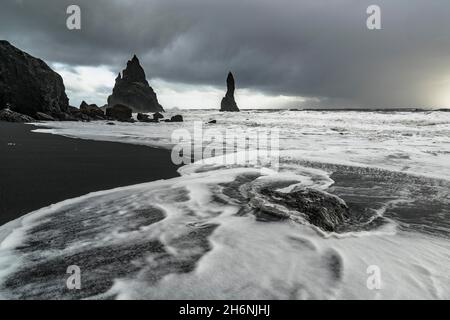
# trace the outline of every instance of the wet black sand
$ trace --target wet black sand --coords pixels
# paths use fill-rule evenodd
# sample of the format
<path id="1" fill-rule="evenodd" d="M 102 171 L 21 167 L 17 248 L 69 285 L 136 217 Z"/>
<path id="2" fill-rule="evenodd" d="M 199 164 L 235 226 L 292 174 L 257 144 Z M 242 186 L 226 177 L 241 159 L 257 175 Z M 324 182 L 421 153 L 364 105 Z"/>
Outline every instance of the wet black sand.
<path id="1" fill-rule="evenodd" d="M 170 151 L 142 146 L 108 142 L 101 142 L 67 138 L 50 134 L 34 133 L 30 131 L 37 128 L 29 125 L 0 122 L 0 226 L 27 213 L 48 205 L 96 191 L 104 190 L 178 176 L 176 171 L 177 167 L 171 163 Z"/>

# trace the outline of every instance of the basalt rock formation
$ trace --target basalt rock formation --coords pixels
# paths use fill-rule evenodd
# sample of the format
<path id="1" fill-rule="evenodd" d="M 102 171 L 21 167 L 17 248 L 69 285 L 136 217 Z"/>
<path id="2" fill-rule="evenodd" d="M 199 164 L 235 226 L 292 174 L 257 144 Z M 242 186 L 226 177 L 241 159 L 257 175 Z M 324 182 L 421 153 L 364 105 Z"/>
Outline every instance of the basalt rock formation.
<path id="1" fill-rule="evenodd" d="M 253 200 L 251 203 L 253 207 L 259 210 L 258 214 L 265 214 L 273 218 L 299 220 L 305 220 L 325 231 L 332 232 L 338 232 L 345 231 L 347 227 L 347 223 L 351 218 L 350 210 L 344 201 L 336 196 L 323 191 L 306 188 L 292 191 L 287 193 L 273 190 L 267 188 L 261 190 L 261 195 L 264 200 Z"/>
<path id="2" fill-rule="evenodd" d="M 11 106 L 11 110 L 28 116 L 35 117 L 38 112 L 47 114 L 57 118 L 62 114 L 67 113 L 69 101 L 66 95 L 63 80 L 60 75 L 53 71 L 45 62 L 30 55 L 20 50 L 4 40 L 0 40 L 0 109 L 6 108 L 7 104 Z"/>
<path id="3" fill-rule="evenodd" d="M 35 118 L 41 121 L 55 121 L 57 120 L 53 117 L 45 113 L 40 112 L 36 112 Z"/>
<path id="4" fill-rule="evenodd" d="M 0 111 L 0 121 L 13 122 L 23 123 L 24 122 L 33 122 L 36 120 L 35 119 L 29 116 L 18 113 L 13 111 L 8 108 L 5 109 L 1 110 Z"/>
<path id="5" fill-rule="evenodd" d="M 95 120 L 101 120 L 105 119 L 105 114 L 101 108 L 100 108 L 95 104 L 88 104 L 84 101 L 83 100 L 80 106 L 80 112 L 86 115 Z"/>
<path id="6" fill-rule="evenodd" d="M 183 121 L 183 116 L 181 115 L 174 115 L 176 116 L 172 116 L 170 120 L 170 122 L 183 122 L 184 120 Z"/>
<path id="7" fill-rule="evenodd" d="M 235 89 L 235 81 L 232 73 L 230 71 L 229 73 L 226 81 L 227 83 L 227 91 L 225 97 L 222 99 L 220 112 L 221 111 L 225 111 L 236 112 L 240 111 L 235 101 L 234 95 Z"/>
<path id="8" fill-rule="evenodd" d="M 133 112 L 143 112 L 141 113 L 164 111 L 162 107 L 159 103 L 156 94 L 147 81 L 145 73 L 137 57 L 135 56 L 130 60 L 128 61 L 126 69 L 116 78 L 115 86 L 112 95 L 108 97 L 108 106 L 112 107 L 117 104 L 125 105 L 131 108 Z"/>
<path id="9" fill-rule="evenodd" d="M 124 122 L 131 122 L 132 120 L 132 109 L 127 106 L 119 104 L 117 104 L 112 107 L 108 107 L 106 110 L 106 115 L 109 119 L 116 120 Z"/>
<path id="10" fill-rule="evenodd" d="M 159 121 L 159 120 L 164 118 L 164 117 L 161 113 L 157 112 L 153 114 L 153 119 Z"/>

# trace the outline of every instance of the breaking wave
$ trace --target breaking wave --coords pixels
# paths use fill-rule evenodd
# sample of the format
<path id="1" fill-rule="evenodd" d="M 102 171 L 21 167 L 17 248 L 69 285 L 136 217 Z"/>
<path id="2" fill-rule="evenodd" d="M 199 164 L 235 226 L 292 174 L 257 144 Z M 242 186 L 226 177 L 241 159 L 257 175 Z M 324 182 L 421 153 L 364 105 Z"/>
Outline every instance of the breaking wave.
<path id="1" fill-rule="evenodd" d="M 395 154 L 397 163 L 382 161 L 376 166 L 366 164 L 369 155 L 357 152 L 380 144 L 354 146 L 350 152 L 335 145 L 319 152 L 326 144 L 318 134 L 316 147 L 311 145 L 308 152 L 300 150 L 305 138 L 297 138 L 297 149 L 283 148 L 278 169 L 224 165 L 219 156 L 179 168 L 181 177 L 95 193 L 62 202 L 29 214 L 0 228 L 0 297 L 38 299 L 359 299 L 444 299 L 449 297 L 450 233 L 450 183 L 444 171 L 442 180 L 436 178 L 443 155 L 439 159 L 416 175 L 404 168 L 418 167 L 420 157 L 413 153 L 406 157 L 390 149 L 378 153 Z M 88 130 L 79 131 L 81 137 L 149 144 L 158 136 L 155 132 L 147 138 L 120 134 L 123 129 L 117 124 L 107 138 Z M 65 285 L 66 271 L 71 264 L 81 267 L 82 290 L 68 290 Z M 378 266 L 381 272 L 381 290 L 370 290 L 367 285 L 369 266 Z M 53 133 L 77 136 L 71 127 L 51 129 Z M 330 130 L 331 138 L 343 130 Z M 422 131 L 422 137 L 434 137 Z M 156 143 L 166 143 L 160 136 Z M 346 126 L 347 132 L 357 127 Z"/>

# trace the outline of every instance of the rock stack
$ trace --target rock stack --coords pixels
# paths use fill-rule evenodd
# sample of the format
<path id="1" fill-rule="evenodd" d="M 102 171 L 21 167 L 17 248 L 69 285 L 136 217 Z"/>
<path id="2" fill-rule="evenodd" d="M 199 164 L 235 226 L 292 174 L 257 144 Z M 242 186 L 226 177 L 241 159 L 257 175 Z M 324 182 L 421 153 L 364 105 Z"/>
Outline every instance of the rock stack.
<path id="1" fill-rule="evenodd" d="M 45 62 L 30 55 L 20 50 L 4 40 L 0 40 L 0 109 L 9 108 L 13 111 L 36 118 L 39 112 L 39 115 L 45 114 L 57 118 L 63 118 L 67 115 L 69 104 L 69 100 L 65 93 L 65 89 L 62 77 L 51 69 Z"/>
<path id="2" fill-rule="evenodd" d="M 234 95 L 235 89 L 235 81 L 232 73 L 230 71 L 229 73 L 226 81 L 227 83 L 227 91 L 225 97 L 222 99 L 220 111 L 225 112 L 225 111 L 232 112 L 236 112 L 240 111 L 235 101 Z"/>
<path id="3" fill-rule="evenodd" d="M 0 121 L 17 122 L 32 122 L 36 120 L 45 121 L 80 121 L 113 120 L 128 122 L 135 122 L 132 116 L 132 112 L 139 112 L 138 120 L 142 122 L 156 122 L 165 117 L 159 112 L 165 112 L 158 102 L 157 96 L 146 80 L 145 73 L 136 55 L 128 62 L 125 70 L 117 77 L 115 86 L 112 94 L 108 99 L 108 104 L 100 108 L 95 104 L 88 104 L 84 100 L 78 108 L 69 105 L 69 100 L 66 95 L 62 77 L 51 69 L 44 61 L 33 57 L 13 46 L 8 41 L 0 40 Z M 182 122 L 184 118 L 180 115 L 176 115 L 164 121 L 170 122 Z M 150 112 L 154 113 L 153 120 L 146 113 Z"/>
<path id="4" fill-rule="evenodd" d="M 126 69 L 116 78 L 115 86 L 112 95 L 108 97 L 108 106 L 112 107 L 118 104 L 127 106 L 131 108 L 133 112 L 143 112 L 141 113 L 165 111 L 159 103 L 156 94 L 147 81 L 145 72 L 135 54 L 132 59 L 128 61 Z"/>

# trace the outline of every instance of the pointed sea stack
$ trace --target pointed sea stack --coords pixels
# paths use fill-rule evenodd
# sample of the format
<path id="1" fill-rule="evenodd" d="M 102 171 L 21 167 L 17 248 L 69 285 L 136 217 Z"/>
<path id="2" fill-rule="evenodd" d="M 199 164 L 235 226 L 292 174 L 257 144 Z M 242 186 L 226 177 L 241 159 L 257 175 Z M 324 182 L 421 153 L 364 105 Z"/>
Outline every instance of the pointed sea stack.
<path id="1" fill-rule="evenodd" d="M 164 110 L 158 101 L 156 94 L 147 81 L 145 72 L 135 54 L 132 59 L 128 61 L 126 69 L 116 78 L 115 86 L 112 95 L 108 97 L 108 106 L 111 107 L 118 104 L 125 105 L 131 108 L 135 112 L 141 112 L 145 113 L 150 112 L 163 112 Z"/>
<path id="2" fill-rule="evenodd" d="M 222 99 L 220 112 L 221 111 L 236 112 L 240 111 L 235 101 L 234 95 L 235 89 L 235 83 L 233 75 L 230 71 L 227 78 L 227 91 L 225 97 Z"/>

